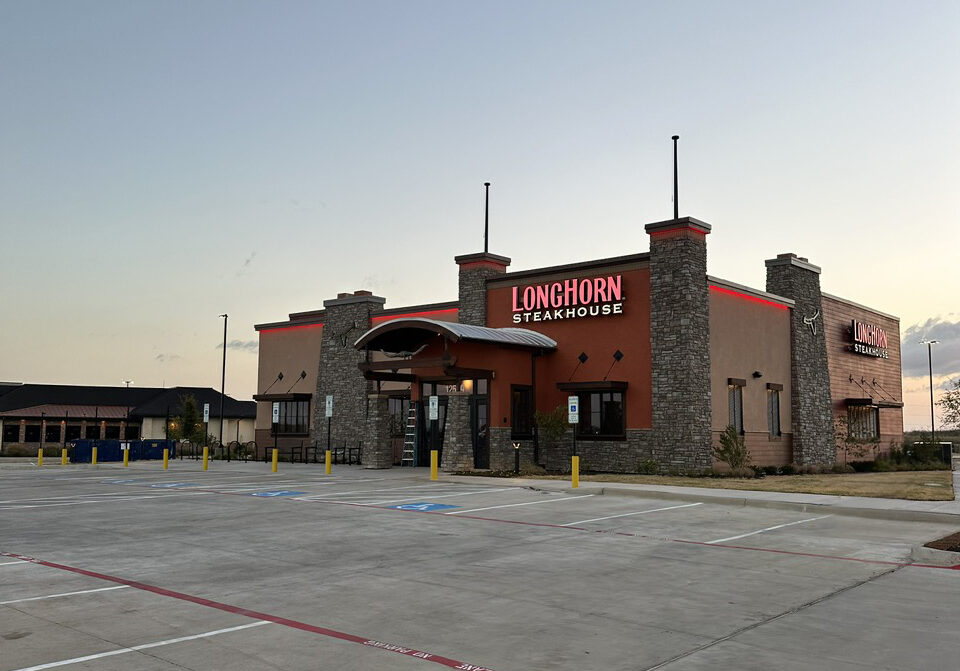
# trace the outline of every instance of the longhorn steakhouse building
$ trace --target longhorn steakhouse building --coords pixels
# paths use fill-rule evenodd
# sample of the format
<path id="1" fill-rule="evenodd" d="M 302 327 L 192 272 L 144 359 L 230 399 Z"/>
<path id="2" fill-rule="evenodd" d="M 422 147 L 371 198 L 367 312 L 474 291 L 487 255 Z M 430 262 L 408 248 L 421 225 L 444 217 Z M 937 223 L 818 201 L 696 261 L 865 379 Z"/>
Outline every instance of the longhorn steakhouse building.
<path id="1" fill-rule="evenodd" d="M 506 272 L 511 259 L 486 252 L 459 256 L 459 301 L 386 310 L 385 299 L 362 290 L 324 301 L 324 310 L 292 314 L 287 321 L 256 325 L 260 339 L 257 436 L 259 446 L 319 443 L 353 447 L 362 442 L 364 465 L 377 468 L 399 464 L 408 419 L 417 463 L 425 466 L 431 446 L 440 450 L 442 469 L 513 469 L 515 444 L 525 465 L 536 463 L 552 469 L 568 468 L 575 443 L 584 470 L 622 472 L 651 470 L 693 472 L 715 467 L 711 447 L 729 424 L 743 434 L 755 464 L 833 464 L 848 457 L 837 432 L 866 447 L 870 459 L 903 438 L 899 319 L 821 292 L 818 267 L 791 253 L 768 260 L 765 292 L 706 275 L 706 243 L 710 225 L 690 217 L 646 225 L 650 252 L 518 272 Z M 534 412 L 565 408 L 569 395 L 580 398 L 579 422 L 559 443 L 547 444 L 535 429 Z M 434 427 L 426 413 L 428 396 L 439 396 L 439 419 Z M 271 423 L 272 403 L 279 402 L 280 422 Z M 326 397 L 333 396 L 333 416 L 327 425 Z"/>

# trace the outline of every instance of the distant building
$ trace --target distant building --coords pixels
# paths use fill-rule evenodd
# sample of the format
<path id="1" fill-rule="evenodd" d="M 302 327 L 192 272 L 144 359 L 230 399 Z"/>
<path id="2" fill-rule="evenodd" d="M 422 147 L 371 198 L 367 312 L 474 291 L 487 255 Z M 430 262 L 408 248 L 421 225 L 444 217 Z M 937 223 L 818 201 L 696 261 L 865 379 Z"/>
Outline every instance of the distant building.
<path id="1" fill-rule="evenodd" d="M 79 439 L 117 439 L 121 440 L 160 439 L 167 437 L 167 421 L 181 412 L 181 398 L 193 396 L 201 411 L 207 402 L 210 407 L 209 435 L 218 436 L 221 393 L 211 388 L 186 387 L 158 388 L 0 383 L 0 450 L 15 445 L 34 447 L 43 444 L 62 444 Z M 241 401 L 224 396 L 224 444 L 236 439 L 242 443 L 253 440 L 256 405 L 253 401 Z"/>

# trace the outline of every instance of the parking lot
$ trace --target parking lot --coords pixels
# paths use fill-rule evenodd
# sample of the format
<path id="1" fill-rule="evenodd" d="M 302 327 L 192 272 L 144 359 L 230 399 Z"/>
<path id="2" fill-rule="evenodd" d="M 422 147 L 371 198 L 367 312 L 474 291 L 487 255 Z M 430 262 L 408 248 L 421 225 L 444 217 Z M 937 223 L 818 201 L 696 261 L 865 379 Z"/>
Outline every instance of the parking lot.
<path id="1" fill-rule="evenodd" d="M 957 531 L 950 523 L 890 521 L 814 512 L 534 489 L 474 482 L 430 482 L 424 469 L 369 470 L 340 466 L 328 477 L 321 466 L 284 464 L 276 475 L 263 463 L 214 463 L 206 473 L 194 462 L 174 462 L 167 472 L 154 463 L 0 471 L 0 671 L 55 668 L 111 670 L 230 669 L 475 669 L 518 670 L 541 669 L 956 669 L 960 640 L 955 636 L 960 570 L 908 564 L 911 546 Z"/>

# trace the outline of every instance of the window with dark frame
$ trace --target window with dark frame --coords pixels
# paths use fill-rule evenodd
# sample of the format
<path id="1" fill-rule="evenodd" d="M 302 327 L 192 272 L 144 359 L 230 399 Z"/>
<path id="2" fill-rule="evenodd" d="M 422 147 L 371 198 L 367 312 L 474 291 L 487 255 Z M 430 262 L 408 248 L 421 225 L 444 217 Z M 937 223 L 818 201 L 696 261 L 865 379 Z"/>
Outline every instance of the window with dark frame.
<path id="1" fill-rule="evenodd" d="M 742 397 L 743 385 L 730 383 L 728 387 L 728 425 L 732 425 L 739 434 L 744 434 Z"/>
<path id="2" fill-rule="evenodd" d="M 871 406 L 849 406 L 848 411 L 847 424 L 848 438 L 855 440 L 874 440 L 879 438 L 879 408 Z"/>
<path id="3" fill-rule="evenodd" d="M 532 386 L 526 385 L 511 385 L 511 439 L 531 439 L 533 435 L 533 417 L 534 413 L 533 390 Z"/>
<path id="4" fill-rule="evenodd" d="M 768 428 L 770 437 L 781 437 L 780 408 L 780 390 L 774 389 L 768 389 Z"/>
<path id="5" fill-rule="evenodd" d="M 392 436 L 397 437 L 405 435 L 408 414 L 409 416 L 410 401 L 409 397 L 388 397 L 388 410 L 390 417 L 390 432 Z"/>
<path id="6" fill-rule="evenodd" d="M 101 428 L 99 424 L 93 423 L 88 423 L 85 429 L 85 438 L 95 440 L 100 438 L 101 432 Z"/>
<path id="7" fill-rule="evenodd" d="M 40 424 L 32 425 L 28 424 L 25 428 L 25 442 L 31 443 L 40 441 L 41 429 Z"/>
<path id="8" fill-rule="evenodd" d="M 579 399 L 579 422 L 577 426 L 577 437 L 587 439 L 625 439 L 624 391 L 575 391 Z"/>
<path id="9" fill-rule="evenodd" d="M 48 423 L 45 427 L 44 438 L 45 442 L 60 442 L 61 426 L 59 422 L 55 423 Z"/>
<path id="10" fill-rule="evenodd" d="M 7 423 L 3 426 L 2 438 L 4 443 L 15 443 L 19 442 L 20 428 L 19 422 L 15 424 Z"/>
<path id="11" fill-rule="evenodd" d="M 309 433 L 309 400 L 296 401 L 279 401 L 279 420 L 277 426 L 277 431 L 278 435 L 304 435 Z"/>

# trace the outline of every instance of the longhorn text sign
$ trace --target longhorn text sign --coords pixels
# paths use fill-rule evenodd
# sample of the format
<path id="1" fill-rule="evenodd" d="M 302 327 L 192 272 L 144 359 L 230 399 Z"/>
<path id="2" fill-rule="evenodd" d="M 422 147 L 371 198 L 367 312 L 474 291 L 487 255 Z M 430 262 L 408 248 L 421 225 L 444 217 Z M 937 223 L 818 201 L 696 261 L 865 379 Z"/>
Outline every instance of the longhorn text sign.
<path id="1" fill-rule="evenodd" d="M 512 288 L 512 318 L 514 324 L 622 314 L 624 301 L 621 275 L 587 278 L 574 278 L 523 287 L 516 286 Z"/>

